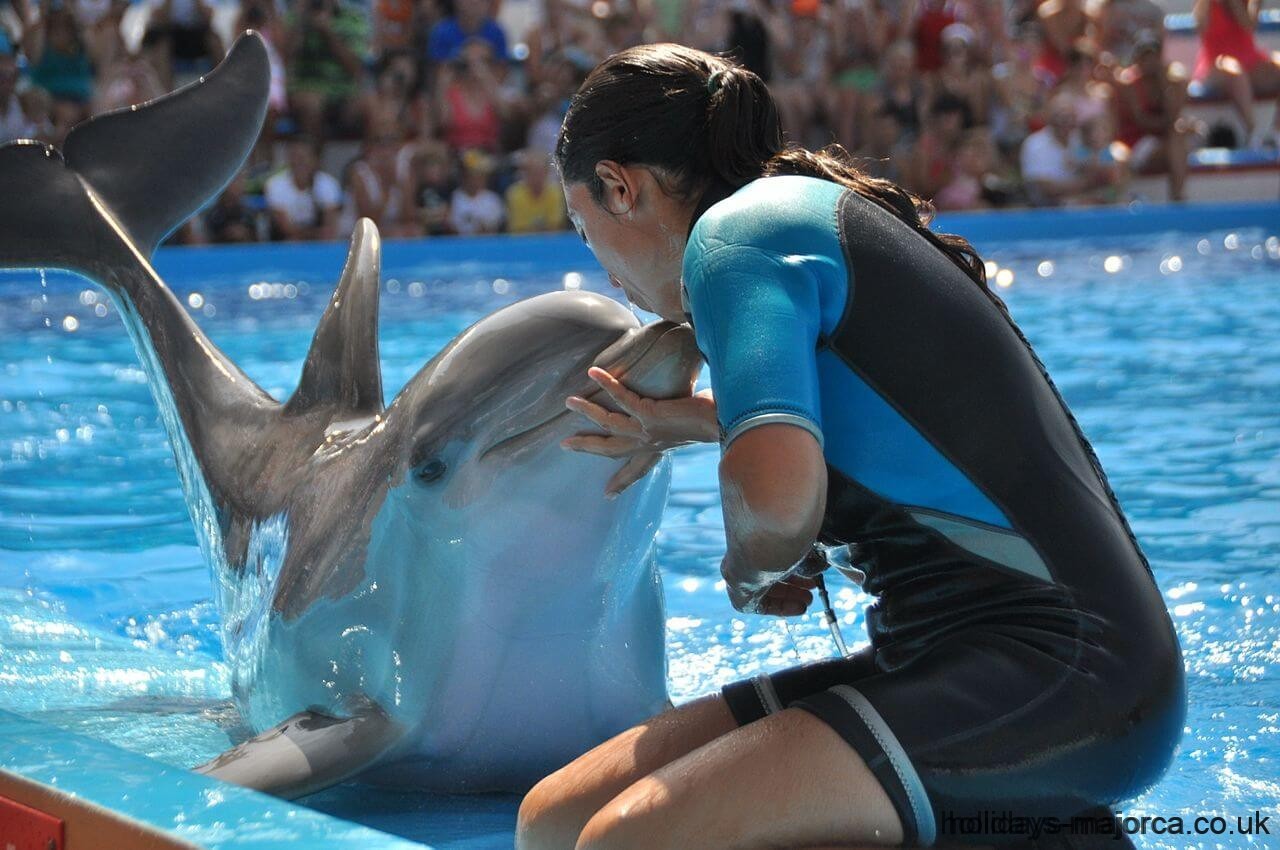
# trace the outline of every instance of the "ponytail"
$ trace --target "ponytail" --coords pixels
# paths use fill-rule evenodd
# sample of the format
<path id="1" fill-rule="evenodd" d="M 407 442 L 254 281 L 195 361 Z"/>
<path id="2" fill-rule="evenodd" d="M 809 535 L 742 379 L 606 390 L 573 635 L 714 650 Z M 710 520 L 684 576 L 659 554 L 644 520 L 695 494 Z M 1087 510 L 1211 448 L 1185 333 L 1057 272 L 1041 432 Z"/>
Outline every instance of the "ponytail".
<path id="1" fill-rule="evenodd" d="M 600 201 L 603 187 L 595 173 L 595 164 L 603 160 L 651 166 L 669 194 L 694 200 L 714 184 L 733 190 L 759 177 L 782 175 L 809 176 L 835 182 L 872 201 L 906 223 L 946 255 L 1004 311 L 1004 305 L 987 285 L 984 264 L 973 247 L 960 236 L 934 233 L 928 226 L 934 212 L 931 205 L 894 183 L 865 174 L 842 147 L 834 144 L 816 152 L 785 145 L 776 103 L 760 76 L 724 58 L 675 44 L 652 44 L 631 48 L 611 56 L 592 71 L 572 99 L 557 141 L 555 159 L 564 182 L 585 182 Z"/>
<path id="2" fill-rule="evenodd" d="M 706 116 L 705 147 L 707 160 L 716 179 L 735 189 L 763 175 L 760 164 L 769 161 L 785 149 L 780 120 L 775 103 L 765 84 L 759 76 L 741 67 L 719 60 L 725 65 L 722 69 L 714 71 L 708 80 L 709 97 Z"/>

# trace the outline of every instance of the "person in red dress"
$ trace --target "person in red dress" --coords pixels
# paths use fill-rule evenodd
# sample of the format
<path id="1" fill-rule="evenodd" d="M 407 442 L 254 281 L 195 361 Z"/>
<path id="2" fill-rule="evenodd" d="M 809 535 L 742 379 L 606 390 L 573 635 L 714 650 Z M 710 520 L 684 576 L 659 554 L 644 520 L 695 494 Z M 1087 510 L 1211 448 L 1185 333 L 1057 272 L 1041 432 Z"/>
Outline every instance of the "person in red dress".
<path id="1" fill-rule="evenodd" d="M 1254 36 L 1261 6 L 1260 0 L 1195 0 L 1194 13 L 1201 39 L 1194 77 L 1209 87 L 1226 93 L 1239 114 L 1250 144 L 1256 144 L 1254 110 L 1255 100 L 1280 97 L 1280 61 L 1260 48 Z M 1280 103 L 1270 132 L 1273 139 L 1280 137 Z"/>

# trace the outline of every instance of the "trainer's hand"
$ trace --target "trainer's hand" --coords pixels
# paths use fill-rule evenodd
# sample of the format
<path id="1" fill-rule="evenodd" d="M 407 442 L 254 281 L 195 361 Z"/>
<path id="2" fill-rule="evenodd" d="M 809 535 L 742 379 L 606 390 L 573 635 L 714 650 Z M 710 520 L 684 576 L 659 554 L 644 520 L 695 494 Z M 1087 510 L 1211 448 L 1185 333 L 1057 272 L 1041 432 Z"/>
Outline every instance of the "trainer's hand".
<path id="1" fill-rule="evenodd" d="M 658 461 L 665 450 L 697 442 L 713 442 L 720 438 L 714 401 L 709 391 L 678 399 L 662 400 L 642 396 L 632 391 L 604 369 L 593 367 L 587 372 L 620 409 L 617 413 L 583 397 L 571 396 L 566 400 L 566 407 L 584 416 L 605 433 L 582 433 L 566 438 L 561 444 L 563 448 L 614 458 L 627 458 L 626 463 L 606 484 L 606 496 L 613 497 L 644 476 Z"/>
<path id="2" fill-rule="evenodd" d="M 815 577 L 821 574 L 828 566 L 825 556 L 815 548 L 803 559 L 780 576 L 776 573 L 747 578 L 736 575 L 728 557 L 722 561 L 721 572 L 726 584 L 726 590 L 733 607 L 740 612 L 785 616 L 799 616 L 806 612 L 813 599 L 812 591 L 816 586 Z"/>
<path id="3" fill-rule="evenodd" d="M 814 580 L 793 575 L 767 587 L 762 593 L 735 592 L 735 588 L 727 587 L 730 599 L 736 610 L 743 612 L 786 617 L 804 615 L 813 599 L 812 589 L 816 587 Z"/>

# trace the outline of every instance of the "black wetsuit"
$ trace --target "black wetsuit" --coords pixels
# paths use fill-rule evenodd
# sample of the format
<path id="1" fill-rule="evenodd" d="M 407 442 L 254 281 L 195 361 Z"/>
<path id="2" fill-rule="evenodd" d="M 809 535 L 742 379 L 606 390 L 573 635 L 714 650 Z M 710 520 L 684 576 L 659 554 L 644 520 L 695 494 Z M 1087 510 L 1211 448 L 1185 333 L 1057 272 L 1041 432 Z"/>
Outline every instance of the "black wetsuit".
<path id="1" fill-rule="evenodd" d="M 745 724 L 788 706 L 808 710 L 835 728 L 869 765 L 897 807 L 909 844 L 1020 837 L 966 832 L 998 814 L 1064 819 L 1135 796 L 1162 776 L 1180 739 L 1185 711 L 1183 664 L 1176 636 L 1151 571 L 1086 440 L 1029 346 L 1001 308 L 960 268 L 912 227 L 856 193 L 814 178 L 776 177 L 756 181 L 698 211 L 684 259 L 685 305 L 710 369 L 725 446 L 748 428 L 779 421 L 807 428 L 823 447 L 829 473 L 823 541 L 850 544 L 854 562 L 867 574 L 863 589 L 879 598 L 866 614 L 871 646 L 847 659 L 819 662 L 729 685 L 723 692 L 738 721 Z"/>

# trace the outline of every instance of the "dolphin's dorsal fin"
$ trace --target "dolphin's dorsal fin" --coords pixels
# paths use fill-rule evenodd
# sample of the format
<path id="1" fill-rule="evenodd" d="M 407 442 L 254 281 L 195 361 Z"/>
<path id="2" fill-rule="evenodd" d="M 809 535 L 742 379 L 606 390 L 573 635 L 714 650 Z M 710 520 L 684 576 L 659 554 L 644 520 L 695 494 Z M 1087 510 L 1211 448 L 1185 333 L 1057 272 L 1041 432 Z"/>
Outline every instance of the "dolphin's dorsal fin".
<path id="1" fill-rule="evenodd" d="M 250 30 L 238 39 L 223 62 L 201 80 L 145 104 L 106 113 L 72 129 L 62 149 L 67 166 L 81 176 L 141 254 L 148 259 L 163 238 L 214 197 L 231 181 L 255 143 L 267 109 L 270 73 L 266 49 L 260 36 Z"/>
<path id="2" fill-rule="evenodd" d="M 337 412 L 371 415 L 384 410 L 378 344 L 378 321 L 380 274 L 380 236 L 372 220 L 362 218 L 356 224 L 343 274 L 314 335 L 298 387 L 284 409 L 288 416 L 322 406 L 334 406 Z"/>

